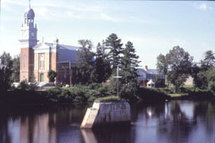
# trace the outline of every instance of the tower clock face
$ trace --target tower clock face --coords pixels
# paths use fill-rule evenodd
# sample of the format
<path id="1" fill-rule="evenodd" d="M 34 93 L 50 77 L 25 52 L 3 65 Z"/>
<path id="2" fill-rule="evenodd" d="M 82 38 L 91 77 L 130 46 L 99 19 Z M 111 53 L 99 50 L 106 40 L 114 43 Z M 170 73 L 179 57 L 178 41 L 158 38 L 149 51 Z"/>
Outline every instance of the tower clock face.
<path id="1" fill-rule="evenodd" d="M 35 36 L 34 32 L 31 32 L 31 36 L 34 37 Z"/>

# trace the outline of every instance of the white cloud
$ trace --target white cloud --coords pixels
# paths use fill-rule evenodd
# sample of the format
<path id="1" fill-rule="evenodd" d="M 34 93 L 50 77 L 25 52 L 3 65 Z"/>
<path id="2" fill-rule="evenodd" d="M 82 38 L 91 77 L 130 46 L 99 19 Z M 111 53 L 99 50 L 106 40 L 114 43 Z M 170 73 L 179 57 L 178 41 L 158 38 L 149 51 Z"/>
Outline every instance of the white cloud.
<path id="1" fill-rule="evenodd" d="M 35 13 L 38 15 L 42 16 L 46 16 L 46 15 L 48 11 L 48 9 L 44 7 L 38 7 L 34 8 Z"/>
<path id="2" fill-rule="evenodd" d="M 119 22 L 120 20 L 121 19 L 115 18 L 113 17 L 104 13 L 100 13 L 101 19 L 102 20 L 113 22 Z"/>
<path id="3" fill-rule="evenodd" d="M 213 8 L 207 4 L 206 3 L 202 3 L 200 4 L 194 4 L 194 7 L 199 10 L 203 11 L 212 10 Z"/>

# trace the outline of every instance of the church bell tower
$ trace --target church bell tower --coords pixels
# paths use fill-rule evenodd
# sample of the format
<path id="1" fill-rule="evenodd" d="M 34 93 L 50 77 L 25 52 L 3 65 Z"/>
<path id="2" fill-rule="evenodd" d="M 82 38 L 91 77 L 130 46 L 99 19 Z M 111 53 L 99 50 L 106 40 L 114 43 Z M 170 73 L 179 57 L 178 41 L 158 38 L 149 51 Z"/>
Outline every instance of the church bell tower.
<path id="1" fill-rule="evenodd" d="M 25 11 L 24 16 L 24 22 L 21 27 L 21 36 L 20 41 L 19 39 L 21 45 L 20 64 L 20 81 L 27 80 L 25 81 L 30 82 L 34 80 L 33 72 L 34 70 L 34 53 L 33 48 L 36 44 L 37 46 L 37 28 L 36 24 L 34 24 L 35 13 L 34 12 L 30 5 L 30 0 L 29 3 L 29 8 Z"/>

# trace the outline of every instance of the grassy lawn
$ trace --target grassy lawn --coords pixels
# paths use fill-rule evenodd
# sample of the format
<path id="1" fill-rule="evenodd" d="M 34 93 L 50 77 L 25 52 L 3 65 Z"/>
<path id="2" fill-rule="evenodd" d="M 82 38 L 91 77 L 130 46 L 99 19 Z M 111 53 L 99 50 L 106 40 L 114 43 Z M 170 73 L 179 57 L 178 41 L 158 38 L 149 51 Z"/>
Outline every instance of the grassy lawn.
<path id="1" fill-rule="evenodd" d="M 171 97 L 177 97 L 188 96 L 188 93 L 177 93 L 173 94 L 167 94 Z"/>

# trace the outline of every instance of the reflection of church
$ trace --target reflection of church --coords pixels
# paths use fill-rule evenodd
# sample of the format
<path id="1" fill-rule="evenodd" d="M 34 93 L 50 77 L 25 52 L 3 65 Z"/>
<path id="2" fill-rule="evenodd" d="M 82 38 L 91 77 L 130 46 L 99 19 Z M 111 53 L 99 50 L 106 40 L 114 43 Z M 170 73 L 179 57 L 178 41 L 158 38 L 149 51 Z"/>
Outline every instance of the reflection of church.
<path id="1" fill-rule="evenodd" d="M 72 77 L 72 70 L 74 66 L 77 55 L 79 48 L 77 47 L 66 45 L 59 44 L 59 40 L 57 39 L 52 43 L 47 43 L 43 41 L 39 43 L 38 44 L 37 35 L 37 26 L 34 22 L 35 14 L 33 10 L 29 5 L 29 8 L 25 11 L 24 18 L 24 23 L 21 28 L 21 39 L 19 40 L 21 44 L 20 65 L 20 81 L 21 81 L 25 80 L 29 82 L 33 81 L 40 82 L 48 82 L 48 78 L 47 75 L 49 70 L 53 70 L 57 72 L 57 75 L 56 82 L 61 83 L 71 83 Z"/>

